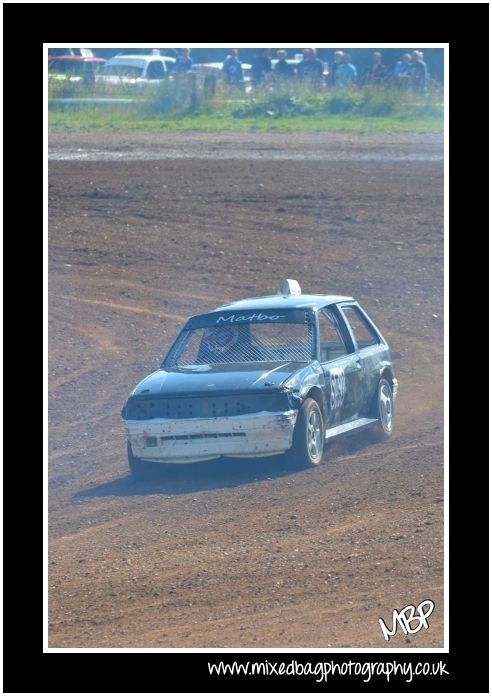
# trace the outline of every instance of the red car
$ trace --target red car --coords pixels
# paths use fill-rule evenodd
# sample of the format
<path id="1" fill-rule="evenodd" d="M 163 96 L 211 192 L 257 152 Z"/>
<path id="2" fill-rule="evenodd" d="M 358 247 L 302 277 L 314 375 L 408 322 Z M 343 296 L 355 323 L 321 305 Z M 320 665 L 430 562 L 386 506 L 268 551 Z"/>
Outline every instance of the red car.
<path id="1" fill-rule="evenodd" d="M 93 84 L 95 77 L 95 73 L 100 67 L 106 63 L 106 59 L 89 55 L 80 55 L 66 54 L 64 55 L 48 55 L 48 73 L 50 79 L 65 80 L 69 80 L 75 82 L 84 82 L 88 84 Z"/>

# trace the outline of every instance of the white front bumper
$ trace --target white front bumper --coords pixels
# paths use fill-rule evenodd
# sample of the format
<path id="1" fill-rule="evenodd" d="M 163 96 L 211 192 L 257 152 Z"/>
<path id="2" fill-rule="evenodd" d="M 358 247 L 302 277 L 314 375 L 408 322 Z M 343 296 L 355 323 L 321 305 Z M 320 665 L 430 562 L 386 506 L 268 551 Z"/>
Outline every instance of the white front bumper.
<path id="1" fill-rule="evenodd" d="M 125 420 L 126 431 L 135 456 L 145 460 L 174 463 L 206 460 L 222 456 L 243 457 L 265 456 L 284 452 L 292 446 L 292 438 L 298 411 L 292 410 L 284 412 L 262 412 L 237 416 L 210 418 L 172 419 L 157 418 L 145 421 L 139 420 Z"/>

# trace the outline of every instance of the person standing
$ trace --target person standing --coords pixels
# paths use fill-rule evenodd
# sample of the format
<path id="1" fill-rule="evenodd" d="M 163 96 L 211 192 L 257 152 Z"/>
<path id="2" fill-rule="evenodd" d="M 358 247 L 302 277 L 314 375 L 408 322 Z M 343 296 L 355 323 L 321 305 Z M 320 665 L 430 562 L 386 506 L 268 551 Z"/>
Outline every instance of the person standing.
<path id="1" fill-rule="evenodd" d="M 282 81 L 286 81 L 291 80 L 294 76 L 294 70 L 292 66 L 287 61 L 287 52 L 284 50 L 277 50 L 277 56 L 278 60 L 275 66 L 274 71 L 275 76 L 277 80 Z"/>
<path id="2" fill-rule="evenodd" d="M 381 86 L 384 82 L 386 78 L 388 72 L 386 67 L 382 61 L 382 56 L 381 52 L 377 51 L 373 53 L 373 59 L 371 65 L 366 72 L 364 80 L 364 84 L 368 84 L 377 85 Z"/>
<path id="3" fill-rule="evenodd" d="M 222 66 L 222 71 L 225 83 L 235 87 L 242 88 L 244 79 L 244 75 L 241 63 L 239 59 L 239 53 L 238 49 L 231 49 L 230 53 L 227 57 Z"/>
<path id="4" fill-rule="evenodd" d="M 429 85 L 430 78 L 428 69 L 427 65 L 424 60 L 424 53 L 421 51 L 419 51 L 419 59 L 424 68 L 424 90 L 422 91 L 426 92 Z"/>
<path id="5" fill-rule="evenodd" d="M 411 60 L 411 55 L 407 53 L 402 56 L 402 59 L 395 64 L 393 71 L 391 76 L 392 84 L 401 89 L 407 89 L 409 86 L 409 68 Z"/>
<path id="6" fill-rule="evenodd" d="M 178 74 L 183 74 L 190 71 L 192 67 L 193 61 L 191 57 L 189 48 L 183 48 L 180 55 L 176 59 L 174 66 L 174 72 Z"/>
<path id="7" fill-rule="evenodd" d="M 354 88 L 356 85 L 357 75 L 357 71 L 354 65 L 350 63 L 351 59 L 350 54 L 343 52 L 342 61 L 337 69 L 335 79 L 335 86 L 342 88 Z"/>
<path id="8" fill-rule="evenodd" d="M 411 87 L 413 91 L 420 93 L 426 92 L 428 75 L 427 67 L 423 59 L 423 53 L 417 50 L 413 50 L 411 57 L 411 60 L 409 66 L 409 71 Z"/>
<path id="9" fill-rule="evenodd" d="M 270 55 L 270 48 L 262 48 L 259 54 L 253 58 L 251 72 L 253 85 L 256 86 L 260 85 L 265 79 L 265 77 L 270 75 L 272 70 Z"/>
<path id="10" fill-rule="evenodd" d="M 342 63 L 343 55 L 343 51 L 338 50 L 334 52 L 334 59 L 330 67 L 329 71 L 329 75 L 328 84 L 332 86 L 336 86 L 336 74 L 339 67 Z"/>
<path id="11" fill-rule="evenodd" d="M 298 77 L 300 81 L 306 84 L 313 89 L 319 90 L 323 81 L 323 63 L 317 58 L 316 49 L 313 48 L 303 49 L 303 60 L 299 63 L 298 70 Z"/>

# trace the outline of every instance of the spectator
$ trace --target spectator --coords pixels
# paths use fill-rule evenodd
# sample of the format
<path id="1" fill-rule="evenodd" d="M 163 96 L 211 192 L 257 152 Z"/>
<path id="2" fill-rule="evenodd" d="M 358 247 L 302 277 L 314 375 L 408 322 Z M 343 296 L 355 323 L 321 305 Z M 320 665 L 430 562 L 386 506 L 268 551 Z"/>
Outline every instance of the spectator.
<path id="1" fill-rule="evenodd" d="M 334 56 L 334 60 L 331 66 L 329 77 L 329 84 L 335 87 L 336 83 L 336 75 L 338 68 L 342 63 L 343 55 L 343 51 L 335 51 Z"/>
<path id="2" fill-rule="evenodd" d="M 411 58 L 410 54 L 407 53 L 402 56 L 402 59 L 395 64 L 392 75 L 392 80 L 393 84 L 400 88 L 406 89 L 409 85 L 409 77 L 410 79 L 409 69 Z"/>
<path id="3" fill-rule="evenodd" d="M 342 88 L 355 88 L 357 77 L 357 71 L 355 67 L 351 62 L 351 55 L 343 52 L 342 61 L 336 72 L 335 82 L 335 86 Z"/>
<path id="4" fill-rule="evenodd" d="M 236 87 L 241 88 L 243 87 L 244 76 L 242 66 L 239 57 L 239 53 L 238 49 L 231 49 L 231 53 L 227 57 L 223 64 L 222 69 L 224 80 L 226 84 Z"/>
<path id="5" fill-rule="evenodd" d="M 269 75 L 272 69 L 271 65 L 270 52 L 270 48 L 262 48 L 259 55 L 258 55 L 253 58 L 251 72 L 253 85 L 256 86 L 260 85 L 264 80 L 265 76 Z"/>
<path id="6" fill-rule="evenodd" d="M 429 72 L 427 66 L 427 65 L 424 61 L 424 53 L 421 51 L 419 51 L 419 58 L 424 67 L 425 79 L 425 91 L 426 91 L 429 84 L 430 79 Z"/>
<path id="7" fill-rule="evenodd" d="M 278 50 L 277 53 L 278 62 L 275 66 L 274 70 L 276 78 L 281 81 L 286 81 L 292 79 L 294 75 L 294 70 L 292 66 L 287 61 L 287 52 L 284 50 Z"/>
<path id="8" fill-rule="evenodd" d="M 303 52 L 303 58 L 297 68 L 297 75 L 301 81 L 308 84 L 315 89 L 319 89 L 323 81 L 323 63 L 316 56 L 316 48 L 305 48 Z"/>
<path id="9" fill-rule="evenodd" d="M 174 72 L 178 74 L 183 74 L 190 71 L 192 67 L 193 61 L 191 57 L 189 48 L 182 48 L 181 51 L 181 55 L 178 56 L 174 64 Z"/>
<path id="10" fill-rule="evenodd" d="M 411 55 L 407 53 L 402 56 L 402 60 L 398 61 L 395 65 L 393 72 L 394 75 L 398 77 L 403 74 L 408 74 L 410 61 L 411 61 Z"/>
<path id="11" fill-rule="evenodd" d="M 323 79 L 323 63 L 316 57 L 316 49 L 309 48 L 303 50 L 303 59 L 298 66 L 298 76 L 301 81 L 314 89 L 320 89 Z"/>
<path id="12" fill-rule="evenodd" d="M 373 59 L 372 64 L 366 72 L 364 79 L 365 84 L 379 85 L 383 84 L 386 78 L 388 72 L 386 66 L 382 62 L 382 55 L 379 51 L 373 52 Z"/>
<path id="13" fill-rule="evenodd" d="M 423 53 L 415 49 L 412 53 L 411 60 L 409 66 L 410 83 L 413 91 L 421 93 L 426 92 L 428 76 L 427 66 L 423 60 Z"/>

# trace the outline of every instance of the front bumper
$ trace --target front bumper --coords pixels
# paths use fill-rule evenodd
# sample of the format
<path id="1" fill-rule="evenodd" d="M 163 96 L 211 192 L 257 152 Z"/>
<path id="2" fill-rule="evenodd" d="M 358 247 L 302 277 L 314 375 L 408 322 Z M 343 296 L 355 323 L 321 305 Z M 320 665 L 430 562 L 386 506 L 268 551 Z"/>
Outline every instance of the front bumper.
<path id="1" fill-rule="evenodd" d="M 283 412 L 261 412 L 237 416 L 208 418 L 174 419 L 157 418 L 149 420 L 125 420 L 125 428 L 135 456 L 148 461 L 176 463 L 198 461 L 217 458 L 221 456 L 242 457 L 264 456 L 282 453 L 292 446 L 293 433 L 297 417 L 297 409 Z"/>

